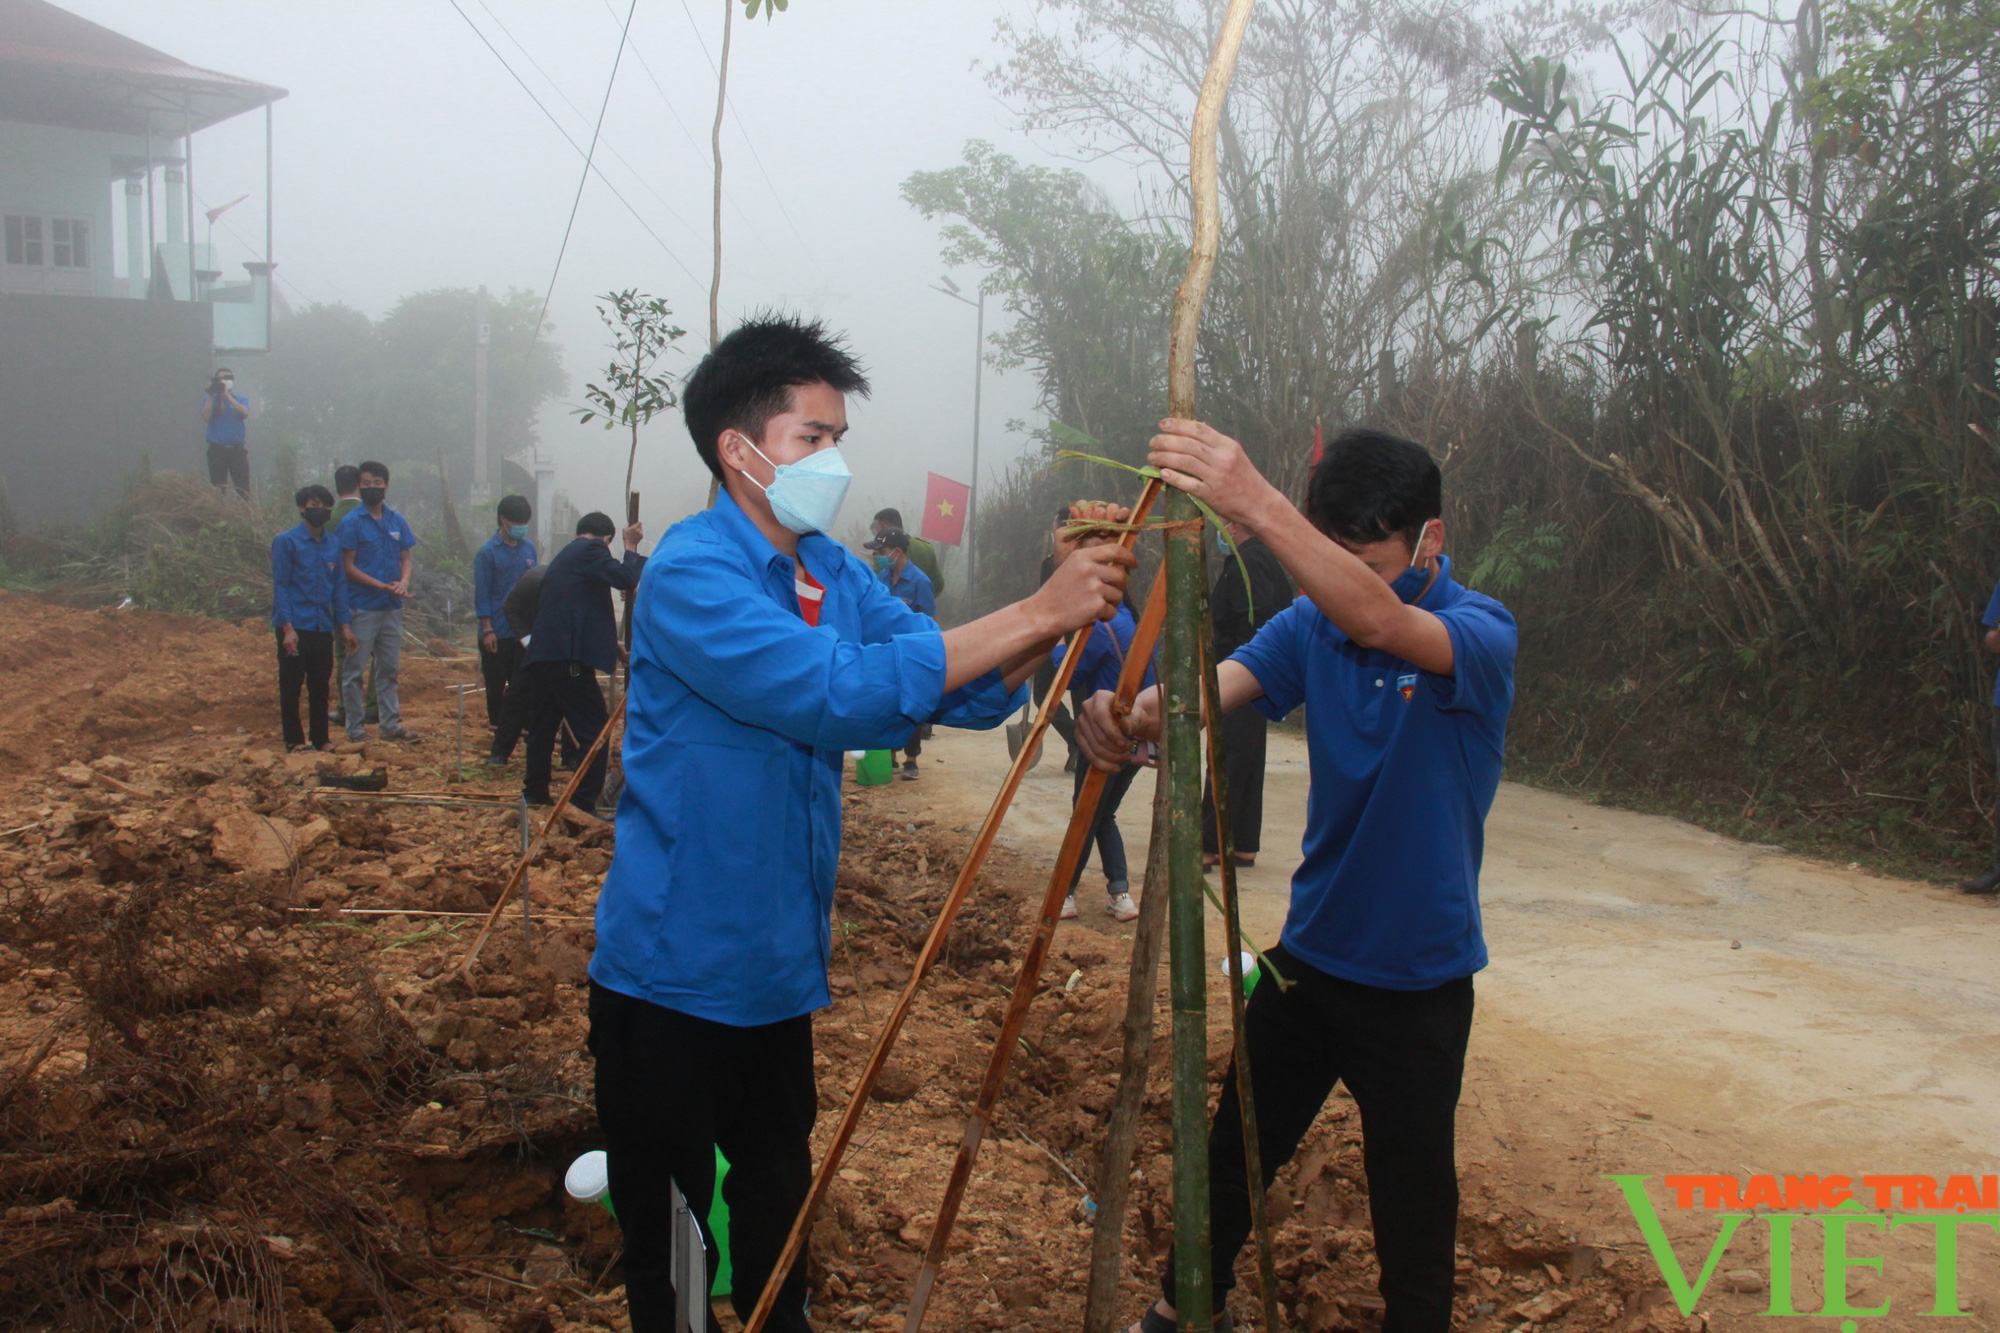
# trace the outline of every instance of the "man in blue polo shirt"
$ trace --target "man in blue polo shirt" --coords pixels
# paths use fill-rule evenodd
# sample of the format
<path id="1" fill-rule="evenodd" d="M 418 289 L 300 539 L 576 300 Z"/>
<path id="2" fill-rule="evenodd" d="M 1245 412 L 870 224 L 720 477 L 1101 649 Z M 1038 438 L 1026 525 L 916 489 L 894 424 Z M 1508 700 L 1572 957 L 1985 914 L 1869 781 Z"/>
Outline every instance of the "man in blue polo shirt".
<path id="1" fill-rule="evenodd" d="M 290 752 L 331 751 L 328 730 L 328 698 L 336 632 L 349 643 L 354 639 L 339 545 L 326 531 L 335 499 L 326 487 L 313 483 L 294 493 L 301 522 L 276 536 L 272 544 L 272 622 L 277 641 L 282 731 Z M 302 729 L 297 711 L 302 687 L 307 697 L 307 725 Z"/>
<path id="2" fill-rule="evenodd" d="M 1075 898 L 1093 844 L 1097 848 L 1100 867 L 1106 878 L 1107 914 L 1119 922 L 1133 921 L 1140 914 L 1129 892 L 1129 873 L 1122 834 L 1116 822 L 1117 812 L 1141 765 L 1127 761 L 1112 772 L 1103 790 L 1090 834 L 1075 868 L 1068 897 L 1060 911 L 1061 919 L 1073 919 L 1080 913 Z M 1136 630 L 1136 621 L 1129 605 L 1121 605 L 1112 620 L 1092 626 L 1071 679 L 1071 692 L 1087 699 L 1103 691 L 1115 691 Z M 1074 766 L 1073 803 L 1081 793 L 1090 765 Z M 1155 683 L 1152 662 L 1147 662 L 1140 686 L 1147 689 Z M 1066 651 L 1066 645 L 1059 645 L 1051 658 L 1058 666 Z M 1110 521 L 1121 522 L 1130 515 L 1122 512 Z M 1066 539 L 1059 534 L 1057 539 L 1059 555 Z"/>
<path id="3" fill-rule="evenodd" d="M 380 735 L 386 739 L 415 742 L 418 735 L 401 724 L 398 682 L 403 626 L 403 603 L 409 595 L 413 561 L 410 552 L 418 542 L 406 518 L 385 505 L 390 471 L 384 463 L 369 461 L 360 464 L 360 507 L 350 512 L 338 528 L 357 645 L 344 660 L 341 681 L 348 740 L 355 742 L 365 739 L 363 686 L 370 662 L 375 662 Z"/>
<path id="4" fill-rule="evenodd" d="M 480 629 L 479 647 L 489 726 L 499 729 L 510 684 L 518 674 L 524 654 L 521 636 L 532 632 L 532 625 L 513 626 L 505 614 L 505 600 L 522 575 L 537 562 L 537 549 L 528 534 L 533 510 L 524 496 L 510 495 L 501 498 L 496 509 L 496 530 L 474 556 L 475 609 Z"/>
<path id="5" fill-rule="evenodd" d="M 239 497 L 247 498 L 249 493 L 249 471 L 246 423 L 249 412 L 248 399 L 234 390 L 235 378 L 232 369 L 225 367 L 216 370 L 204 395 L 200 416 L 205 425 L 206 458 L 211 484 L 219 490 L 232 485 Z"/>
<path id="6" fill-rule="evenodd" d="M 609 1185 L 624 1237 L 624 1269 L 633 1333 L 672 1329 L 670 1177 L 699 1217 L 711 1209 L 716 1150 L 727 1158 L 735 1310 L 750 1315 L 811 1183 L 811 1128 L 817 1111 L 810 1014 L 830 1003 L 827 981 L 845 750 L 898 747 L 924 721 L 992 728 L 1022 706 L 1023 684 L 1062 635 L 1113 612 L 1133 558 L 1113 544 L 1078 550 L 1035 596 L 948 632 L 906 608 L 860 559 L 829 537 L 850 479 L 838 445 L 847 428 L 846 397 L 869 387 L 853 356 L 818 324 L 775 315 L 747 322 L 715 345 L 685 384 L 682 407 L 698 453 L 721 487 L 715 506 L 670 528 L 645 568 L 637 595 L 615 856 L 599 898 L 589 1006 L 596 1104 L 608 1151 Z M 767 1327 L 785 1333 L 807 1330 L 803 1255 Z"/>
<path id="7" fill-rule="evenodd" d="M 2000 808 L 1995 809 L 1995 857 L 1993 866 L 1985 871 L 1959 881 L 1957 887 L 1963 892 L 1978 896 L 1989 896 L 2000 892 Z M 1983 630 L 1982 643 L 1989 653 L 2000 653 L 2000 585 L 1996 587 L 1981 620 Z M 1995 754 L 1996 773 L 2000 773 L 2000 678 L 1996 678 L 1992 730 Z"/>
<path id="8" fill-rule="evenodd" d="M 871 541 L 864 543 L 864 549 L 877 552 L 878 570 L 890 593 L 912 610 L 936 620 L 936 606 L 934 586 L 928 575 L 911 556 L 911 540 L 904 530 L 897 528 L 881 532 Z M 902 774 L 905 781 L 916 781 L 920 775 L 919 759 L 922 752 L 922 742 L 929 737 L 930 727 L 926 725 L 915 729 L 903 751 Z"/>
<path id="9" fill-rule="evenodd" d="M 1359 1108 L 1386 1331 L 1444 1333 L 1451 1327 L 1458 1194 L 1454 1158 L 1455 1113 L 1473 1010 L 1472 975 L 1486 964 L 1477 891 L 1485 819 L 1499 782 L 1517 639 L 1514 620 L 1500 604 L 1455 582 L 1443 550 L 1440 472 L 1428 452 L 1408 439 L 1354 430 L 1332 444 L 1312 473 L 1303 514 L 1256 471 L 1238 443 L 1197 422 L 1166 420 L 1148 455 L 1167 480 L 1267 544 L 1304 594 L 1218 668 L 1219 713 L 1253 703 L 1275 721 L 1304 704 L 1311 774 L 1306 833 L 1281 941 L 1269 957 L 1290 986 L 1259 985 L 1249 1005 L 1244 1038 L 1252 1053 L 1266 1184 L 1292 1154 L 1337 1081 L 1345 1081 Z M 1219 1304 L 1234 1283 L 1234 1261 L 1251 1229 L 1235 1081 L 1226 1076 L 1210 1138 L 1212 1273 Z M 1122 725 L 1101 693 L 1090 700 L 1078 734 L 1092 762 L 1106 769 L 1125 760 L 1133 738 L 1159 735 L 1158 691 L 1146 692 Z M 1137 1325 L 1146 1333 L 1173 1328 L 1171 1261 L 1160 1300 Z"/>

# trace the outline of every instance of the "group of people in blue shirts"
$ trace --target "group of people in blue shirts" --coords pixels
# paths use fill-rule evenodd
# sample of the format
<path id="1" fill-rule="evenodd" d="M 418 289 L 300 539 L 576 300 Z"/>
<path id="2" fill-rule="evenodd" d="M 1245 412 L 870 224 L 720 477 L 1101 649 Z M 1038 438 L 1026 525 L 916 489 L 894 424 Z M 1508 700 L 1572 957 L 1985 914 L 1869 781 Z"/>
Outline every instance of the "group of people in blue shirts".
<path id="1" fill-rule="evenodd" d="M 615 854 L 599 897 L 589 984 L 589 1042 L 634 1333 L 674 1326 L 670 1183 L 696 1216 L 708 1216 L 724 1155 L 736 1313 L 747 1318 L 768 1278 L 779 1283 L 773 1330 L 810 1329 L 804 1259 L 774 1272 L 811 1181 L 816 1089 L 811 1015 L 826 1006 L 846 751 L 907 748 L 926 724 L 992 729 L 1024 707 L 1028 682 L 1069 634 L 1089 626 L 1077 738 L 1081 759 L 1127 781 L 1161 731 L 1158 688 L 1149 683 L 1122 716 L 1109 689 L 1132 632 L 1123 597 L 1135 559 L 1112 539 L 1061 543 L 1048 577 L 1031 597 L 949 629 L 932 619 L 902 545 L 878 528 L 873 546 L 888 576 L 830 538 L 850 477 L 842 453 L 848 399 L 869 392 L 865 373 L 842 341 L 817 323 L 775 314 L 750 320 L 714 345 L 685 384 L 681 403 L 696 452 L 720 488 L 714 506 L 671 527 L 638 577 Z M 1442 1333 L 1451 1327 L 1458 1197 L 1452 1132 L 1483 947 L 1478 896 L 1484 820 L 1496 791 L 1512 689 L 1516 626 L 1502 605 L 1456 582 L 1444 545 L 1440 472 L 1428 451 L 1410 440 L 1359 430 L 1332 442 L 1298 507 L 1261 476 L 1236 441 L 1200 422 L 1164 421 L 1149 460 L 1270 555 L 1301 595 L 1265 611 L 1220 668 L 1209 724 L 1248 708 L 1275 720 L 1304 706 L 1312 775 L 1303 852 L 1284 929 L 1268 956 L 1284 983 L 1258 986 L 1244 1036 L 1255 1057 L 1264 1172 L 1275 1175 L 1339 1081 L 1360 1105 L 1387 1328 Z M 1251 1219 L 1233 1080 L 1226 1079 L 1211 1131 L 1212 1283 L 1226 1296 Z M 1134 1326 L 1146 1333 L 1173 1329 L 1171 1262 L 1158 1300 Z"/>

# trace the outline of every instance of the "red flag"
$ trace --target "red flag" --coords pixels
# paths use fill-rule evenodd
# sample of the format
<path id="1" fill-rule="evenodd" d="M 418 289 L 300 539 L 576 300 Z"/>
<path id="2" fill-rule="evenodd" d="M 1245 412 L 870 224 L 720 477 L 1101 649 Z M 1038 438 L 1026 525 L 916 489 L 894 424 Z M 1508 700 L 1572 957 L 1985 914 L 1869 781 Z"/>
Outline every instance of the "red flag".
<path id="1" fill-rule="evenodd" d="M 226 204 L 206 210 L 206 219 L 212 226 L 218 218 L 232 208 L 248 199 L 250 196 L 246 194 Z"/>
<path id="2" fill-rule="evenodd" d="M 925 508 L 919 536 L 928 541 L 956 546 L 962 543 L 965 525 L 969 514 L 971 491 L 969 486 L 934 473 L 929 473 Z"/>
<path id="3" fill-rule="evenodd" d="M 1314 444 L 1311 456 L 1311 464 L 1316 467 L 1323 457 L 1324 447 L 1323 432 L 1321 426 L 1316 422 Z"/>

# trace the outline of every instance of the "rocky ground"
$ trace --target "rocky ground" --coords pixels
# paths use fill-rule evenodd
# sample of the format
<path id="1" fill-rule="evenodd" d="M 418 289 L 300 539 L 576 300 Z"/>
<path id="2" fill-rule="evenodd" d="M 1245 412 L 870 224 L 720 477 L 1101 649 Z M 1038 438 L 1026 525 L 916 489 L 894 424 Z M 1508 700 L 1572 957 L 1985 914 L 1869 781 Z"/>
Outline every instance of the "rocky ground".
<path id="1" fill-rule="evenodd" d="M 595 892 L 613 850 L 610 827 L 579 817 L 557 828 L 529 876 L 533 942 L 511 908 L 466 980 L 456 967 L 520 849 L 513 774 L 457 773 L 449 685 L 477 679 L 476 662 L 442 644 L 406 662 L 406 711 L 426 738 L 415 747 L 373 741 L 330 759 L 280 752 L 269 631 L 137 612 L 77 611 L 0 595 L 0 1193 L 0 1326 L 26 1328 L 553 1330 L 624 1327 L 615 1223 L 561 1193 L 562 1168 L 595 1141 L 582 1002 Z M 932 1304 L 932 1327 L 1039 1329 L 1080 1325 L 1098 1144 L 1113 1095 L 1130 935 L 1091 918 L 1063 927 Z M 915 1014 L 813 1236 L 814 1312 L 823 1327 L 900 1328 L 899 1314 L 1047 872 L 1034 855 L 997 851 Z M 816 1021 L 823 1133 L 829 1130 L 969 841 L 970 824 L 904 817 L 893 787 L 849 791 L 834 1006 Z M 1584 1244 L 1475 1169 L 1468 1174 L 1457 1323 L 1468 1328 L 1681 1328 L 1645 1255 Z M 1313 1333 L 1379 1324 L 1357 1115 L 1336 1097 L 1273 1194 L 1280 1293 L 1290 1322 Z M 1164 1037 L 1148 1093 L 1127 1231 L 1127 1309 L 1148 1300 L 1170 1229 Z M 324 774 L 383 773 L 390 794 L 433 793 L 468 802 L 443 806 L 350 800 L 316 785 Z M 1235 1303 L 1239 1322 L 1254 1319 L 1255 1276 L 1247 1263 Z M 1214 1030 L 1228 1030 L 1219 986 Z"/>

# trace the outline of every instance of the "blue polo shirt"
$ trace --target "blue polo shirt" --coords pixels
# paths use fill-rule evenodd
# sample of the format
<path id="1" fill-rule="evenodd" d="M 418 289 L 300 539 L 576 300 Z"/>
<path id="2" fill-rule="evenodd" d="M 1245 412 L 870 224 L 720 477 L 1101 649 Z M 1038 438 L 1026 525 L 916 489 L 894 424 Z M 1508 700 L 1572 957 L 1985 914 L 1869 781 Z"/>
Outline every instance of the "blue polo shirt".
<path id="1" fill-rule="evenodd" d="M 826 1007 L 831 913 L 841 832 L 843 759 L 846 750 L 902 748 L 922 722 L 991 729 L 1024 706 L 1026 689 L 1007 691 L 997 671 L 945 695 L 945 652 L 939 627 L 895 599 L 870 567 L 821 533 L 800 538 L 798 560 L 824 589 L 816 628 L 801 618 L 793 560 L 777 551 L 724 492 L 713 509 L 689 517 L 666 532 L 644 571 L 636 599 L 624 761 L 626 780 L 616 816 L 616 852 L 598 900 L 591 978 L 612 990 L 701 1018 L 738 1026 L 769 1024 Z"/>
<path id="2" fill-rule="evenodd" d="M 217 403 L 217 410 L 206 424 L 206 442 L 210 444 L 241 445 L 246 443 L 246 419 L 228 408 L 227 404 Z M 227 396 L 247 411 L 248 405 L 247 398 L 232 391 Z M 207 404 L 211 395 L 204 394 L 203 405 Z"/>
<path id="3" fill-rule="evenodd" d="M 495 636 L 506 639 L 532 630 L 532 626 L 512 627 L 504 615 L 504 602 L 507 595 L 525 572 L 536 564 L 537 554 L 533 541 L 524 538 L 511 546 L 500 534 L 496 533 L 483 544 L 474 557 L 475 589 L 475 615 L 489 619 Z"/>
<path id="4" fill-rule="evenodd" d="M 1398 990 L 1424 990 L 1470 975 L 1487 964 L 1478 897 L 1484 825 L 1500 778 L 1505 727 L 1512 700 L 1517 634 L 1514 618 L 1496 600 L 1456 584 L 1447 559 L 1420 604 L 1448 628 L 1454 652 L 1454 675 L 1434 675 L 1383 652 L 1358 647 L 1304 596 L 1280 613 L 1229 659 L 1246 667 L 1265 691 L 1257 706 L 1275 721 L 1305 704 L 1311 780 L 1302 861 L 1295 875 L 1282 941 L 1288 951 L 1314 968 L 1356 983 Z"/>
<path id="5" fill-rule="evenodd" d="M 342 550 L 354 552 L 357 570 L 383 582 L 394 583 L 400 574 L 400 553 L 418 544 L 407 520 L 385 504 L 378 520 L 364 506 L 353 509 L 340 524 L 337 535 Z M 348 592 L 350 605 L 354 610 L 391 610 L 400 608 L 402 601 L 385 590 L 353 582 Z"/>
<path id="6" fill-rule="evenodd" d="M 912 609 L 935 619 L 936 608 L 934 586 L 928 575 L 913 562 L 907 562 L 900 576 L 891 569 L 884 572 L 882 577 L 891 593 Z"/>
<path id="7" fill-rule="evenodd" d="M 1982 625 L 1989 629 L 2000 627 L 2000 585 L 1997 585 L 1982 618 Z M 1994 701 L 1995 707 L 2000 707 L 2000 674 L 1996 674 Z"/>
<path id="8" fill-rule="evenodd" d="M 272 625 L 277 629 L 289 624 L 297 631 L 332 631 L 336 626 L 350 623 L 348 592 L 349 582 L 342 570 L 340 548 L 331 534 L 317 533 L 303 521 L 274 537 L 271 550 L 273 593 Z"/>
<path id="9" fill-rule="evenodd" d="M 1093 626 L 1082 650 L 1070 686 L 1071 692 L 1080 692 L 1086 697 L 1101 691 L 1115 691 L 1136 629 L 1136 620 L 1128 604 L 1121 604 L 1110 621 L 1099 621 Z M 1149 660 L 1140 686 L 1143 690 L 1155 683 L 1153 665 Z M 1059 665 L 1065 656 L 1068 644 L 1066 640 L 1057 644 L 1052 657 L 1053 662 Z"/>

